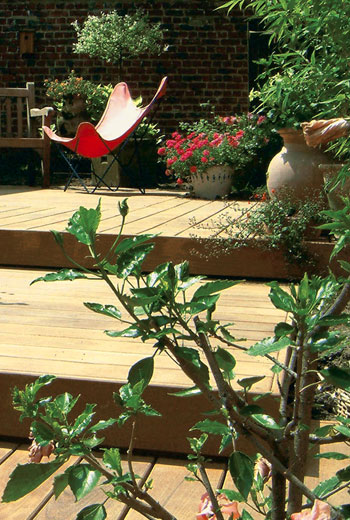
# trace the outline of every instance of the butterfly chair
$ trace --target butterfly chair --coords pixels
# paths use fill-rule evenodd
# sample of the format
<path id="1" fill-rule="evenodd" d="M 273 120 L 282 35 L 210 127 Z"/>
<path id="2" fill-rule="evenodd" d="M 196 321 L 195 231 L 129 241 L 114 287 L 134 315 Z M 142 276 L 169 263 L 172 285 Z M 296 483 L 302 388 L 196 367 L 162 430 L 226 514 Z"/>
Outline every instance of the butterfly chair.
<path id="1" fill-rule="evenodd" d="M 100 120 L 95 126 L 89 122 L 83 122 L 79 125 L 75 137 L 61 137 L 46 126 L 42 126 L 45 132 L 51 140 L 69 149 L 80 157 L 91 158 L 100 158 L 109 154 L 113 156 L 112 161 L 108 162 L 105 170 L 101 173 L 94 172 L 96 180 L 95 186 L 90 193 L 94 192 L 97 188 L 103 185 L 112 191 L 116 191 L 119 186 L 113 189 L 106 179 L 106 175 L 116 160 L 124 173 L 129 174 L 130 157 L 127 164 L 123 164 L 120 153 L 130 138 L 133 138 L 134 146 L 134 152 L 132 156 L 136 156 L 139 168 L 139 188 L 142 193 L 146 192 L 142 186 L 142 177 L 139 144 L 146 133 L 154 115 L 150 117 L 142 132 L 138 136 L 136 131 L 141 123 L 159 103 L 166 90 L 167 76 L 161 82 L 157 91 L 151 102 L 145 107 L 137 107 L 131 97 L 127 84 L 123 82 L 117 84 L 110 96 L 105 110 Z M 68 188 L 73 179 L 77 179 L 87 192 L 89 191 L 69 155 L 64 153 L 62 148 L 59 148 L 65 160 L 70 166 L 71 174 L 65 186 L 64 191 Z"/>

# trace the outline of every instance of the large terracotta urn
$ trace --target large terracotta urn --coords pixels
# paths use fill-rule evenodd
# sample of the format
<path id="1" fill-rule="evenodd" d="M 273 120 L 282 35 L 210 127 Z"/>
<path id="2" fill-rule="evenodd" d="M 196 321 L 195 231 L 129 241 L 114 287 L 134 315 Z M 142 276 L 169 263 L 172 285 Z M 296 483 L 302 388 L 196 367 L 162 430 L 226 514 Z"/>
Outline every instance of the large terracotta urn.
<path id="1" fill-rule="evenodd" d="M 276 197 L 285 193 L 302 200 L 310 196 L 311 192 L 321 192 L 323 185 L 323 176 L 318 166 L 329 162 L 328 158 L 323 152 L 318 149 L 312 148 L 306 144 L 302 131 L 286 128 L 279 131 L 284 143 L 280 152 L 274 156 L 268 167 L 267 176 L 267 187 L 270 197 Z"/>

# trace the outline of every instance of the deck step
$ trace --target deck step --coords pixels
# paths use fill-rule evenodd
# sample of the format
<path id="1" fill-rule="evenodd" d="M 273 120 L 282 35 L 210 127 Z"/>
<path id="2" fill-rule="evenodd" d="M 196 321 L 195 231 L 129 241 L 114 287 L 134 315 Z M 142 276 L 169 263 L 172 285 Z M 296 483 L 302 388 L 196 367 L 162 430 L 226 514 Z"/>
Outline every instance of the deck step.
<path id="1" fill-rule="evenodd" d="M 136 339 L 112 338 L 104 334 L 105 329 L 118 330 L 121 326 L 116 320 L 92 312 L 83 305 L 84 301 L 115 305 L 114 297 L 107 285 L 100 281 L 78 280 L 74 282 L 37 283 L 30 286 L 32 280 L 45 274 L 44 270 L 0 268 L 0 364 L 1 368 L 0 391 L 3 397 L 0 403 L 0 415 L 7 418 L 0 423 L 0 435 L 26 437 L 28 433 L 28 422 L 19 423 L 17 412 L 12 411 L 10 390 L 15 386 L 22 386 L 40 375 L 49 373 L 57 376 L 57 380 L 50 386 L 48 391 L 56 394 L 68 391 L 74 395 L 81 394 L 81 408 L 86 402 L 99 404 L 98 417 L 105 419 L 118 413 L 112 398 L 113 391 L 126 382 L 130 366 L 153 352 L 153 344 Z M 152 383 L 145 393 L 146 400 L 162 413 L 162 418 L 146 418 L 139 424 L 142 432 L 138 440 L 138 448 L 177 452 L 188 452 L 187 431 L 211 408 L 203 397 L 180 398 L 171 394 L 193 385 L 167 356 L 163 355 L 155 358 L 155 372 Z M 231 332 L 238 338 L 248 338 L 242 345 L 248 346 L 272 334 L 275 324 L 286 319 L 286 313 L 274 308 L 268 298 L 269 287 L 261 283 L 243 282 L 222 293 L 215 316 L 223 323 L 235 322 Z M 276 376 L 270 371 L 271 363 L 265 359 L 256 359 L 239 350 L 232 351 L 237 360 L 236 373 L 238 379 L 253 375 L 265 375 L 264 379 L 254 387 L 255 391 L 264 393 L 271 392 L 271 396 L 266 397 L 266 404 L 274 415 L 275 409 Z M 108 430 L 106 443 L 127 446 L 128 432 L 117 428 Z M 208 450 L 217 449 L 218 443 L 214 445 L 208 445 Z"/>

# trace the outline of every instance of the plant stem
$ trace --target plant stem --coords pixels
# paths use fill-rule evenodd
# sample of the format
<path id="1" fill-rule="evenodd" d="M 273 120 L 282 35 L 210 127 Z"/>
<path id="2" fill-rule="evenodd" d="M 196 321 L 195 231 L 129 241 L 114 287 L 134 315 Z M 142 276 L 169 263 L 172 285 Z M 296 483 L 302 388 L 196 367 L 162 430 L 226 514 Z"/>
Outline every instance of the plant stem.
<path id="1" fill-rule="evenodd" d="M 198 467 L 201 477 L 203 483 L 211 501 L 217 520 L 224 520 L 223 515 L 220 509 L 217 499 L 210 482 L 205 469 L 203 465 L 199 462 Z"/>

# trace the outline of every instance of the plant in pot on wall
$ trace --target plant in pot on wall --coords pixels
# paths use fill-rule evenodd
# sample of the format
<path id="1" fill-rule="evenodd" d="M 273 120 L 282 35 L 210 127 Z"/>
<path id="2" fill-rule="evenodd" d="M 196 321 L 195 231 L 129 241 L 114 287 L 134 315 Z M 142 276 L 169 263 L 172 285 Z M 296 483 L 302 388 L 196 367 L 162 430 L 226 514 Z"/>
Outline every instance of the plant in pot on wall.
<path id="1" fill-rule="evenodd" d="M 316 2 L 304 2 L 304 0 L 286 0 L 282 2 L 262 2 L 258 0 L 244 1 L 244 7 L 250 10 L 252 17 L 260 19 L 274 46 L 270 59 L 259 61 L 266 69 L 258 78 L 260 84 L 256 91 L 252 93 L 252 99 L 257 101 L 258 109 L 269 115 L 278 129 L 289 129 L 285 137 L 285 146 L 278 158 L 274 159 L 269 168 L 268 186 L 270 194 L 273 188 L 276 194 L 282 185 L 293 186 L 295 190 L 298 182 L 301 190 L 320 187 L 324 181 L 318 169 L 318 164 L 333 161 L 333 159 L 326 160 L 320 155 L 310 159 L 307 154 L 312 151 L 304 147 L 302 136 L 298 134 L 300 123 L 317 118 L 327 118 L 345 116 L 349 111 L 349 102 L 350 84 L 348 76 L 348 66 L 350 54 L 348 43 L 350 29 L 348 23 L 350 12 L 350 3 L 331 0 L 320 0 Z M 242 0 L 231 0 L 221 7 L 230 9 L 243 5 Z M 296 153 L 302 152 L 301 164 L 297 165 Z M 309 162 L 310 168 L 310 177 L 305 176 Z"/>
<path id="2" fill-rule="evenodd" d="M 194 195 L 201 198 L 210 199 L 226 196 L 233 190 L 237 192 L 243 192 L 257 180 L 251 176 L 256 174 L 256 161 L 265 157 L 271 150 L 276 139 L 276 134 L 272 131 L 270 123 L 266 117 L 249 114 L 244 115 L 223 117 L 213 115 L 211 119 L 202 119 L 193 123 L 183 122 L 179 124 L 180 132 L 174 132 L 170 138 L 166 140 L 158 150 L 161 162 L 166 164 L 166 175 L 175 177 L 178 185 L 185 183 L 189 184 Z"/>

